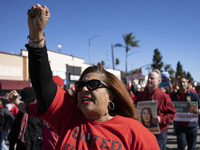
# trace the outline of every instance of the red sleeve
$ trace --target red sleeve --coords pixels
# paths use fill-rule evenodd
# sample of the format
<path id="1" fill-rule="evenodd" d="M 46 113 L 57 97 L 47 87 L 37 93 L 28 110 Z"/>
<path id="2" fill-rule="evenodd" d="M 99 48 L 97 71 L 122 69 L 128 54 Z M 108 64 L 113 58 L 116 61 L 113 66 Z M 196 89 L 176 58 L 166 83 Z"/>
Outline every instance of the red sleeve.
<path id="1" fill-rule="evenodd" d="M 37 109 L 39 105 L 37 104 L 39 103 L 35 103 L 35 104 L 28 105 L 27 108 L 28 114 L 30 114 L 32 116 L 37 118 L 38 117 L 37 113 Z"/>
<path id="2" fill-rule="evenodd" d="M 13 114 L 14 118 L 17 116 L 19 110 L 18 109 L 18 108 L 14 105 L 12 109 L 9 111 Z"/>
<path id="3" fill-rule="evenodd" d="M 66 92 L 63 88 L 59 87 L 58 86 L 56 95 L 52 103 L 45 113 L 41 113 L 41 109 L 37 109 L 37 115 L 41 118 L 49 123 L 51 127 L 55 130 L 60 136 L 65 129 L 70 123 L 74 118 L 73 117 L 74 115 L 79 116 L 76 114 L 80 113 L 80 109 L 78 109 L 76 100 L 71 96 L 70 96 L 68 92 Z"/>
<path id="4" fill-rule="evenodd" d="M 172 102 L 169 96 L 167 94 L 165 97 L 165 103 L 163 99 L 163 105 L 162 105 L 163 107 L 159 109 L 165 112 L 165 114 L 163 115 L 158 115 L 160 118 L 160 124 L 165 125 L 166 125 L 173 121 L 175 117 L 176 112 Z"/>
<path id="5" fill-rule="evenodd" d="M 144 95 L 145 90 L 144 92 L 140 92 L 134 99 L 134 103 L 136 107 L 139 100 L 140 102 L 141 100 L 141 96 Z M 144 99 L 144 98 L 143 97 L 143 99 Z"/>
<path id="6" fill-rule="evenodd" d="M 140 95 L 136 96 L 134 102 L 135 106 L 137 106 L 137 104 L 138 100 L 139 96 Z"/>

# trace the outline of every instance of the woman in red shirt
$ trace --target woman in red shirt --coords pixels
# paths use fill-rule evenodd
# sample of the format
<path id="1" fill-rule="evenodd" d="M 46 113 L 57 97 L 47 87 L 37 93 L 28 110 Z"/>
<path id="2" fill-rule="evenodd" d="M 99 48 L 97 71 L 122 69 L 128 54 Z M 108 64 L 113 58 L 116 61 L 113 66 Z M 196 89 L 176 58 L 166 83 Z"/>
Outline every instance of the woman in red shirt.
<path id="1" fill-rule="evenodd" d="M 131 101 L 131 99 L 123 83 L 115 76 L 107 71 L 99 64 L 96 66 L 91 66 L 84 70 L 80 77 L 79 81 L 77 81 L 75 85 L 76 93 L 74 97 L 70 95 L 66 90 L 56 85 L 52 78 L 52 72 L 48 61 L 47 50 L 45 44 L 43 30 L 50 16 L 48 8 L 37 4 L 37 5 L 28 10 L 29 42 L 26 46 L 29 52 L 29 71 L 33 87 L 35 91 L 39 105 L 37 113 L 41 118 L 47 121 L 58 134 L 59 138 L 56 150 L 69 150 L 73 149 L 82 150 L 113 149 L 124 150 L 143 149 L 154 150 L 159 149 L 155 136 L 146 128 L 141 123 L 135 119 L 135 108 Z"/>

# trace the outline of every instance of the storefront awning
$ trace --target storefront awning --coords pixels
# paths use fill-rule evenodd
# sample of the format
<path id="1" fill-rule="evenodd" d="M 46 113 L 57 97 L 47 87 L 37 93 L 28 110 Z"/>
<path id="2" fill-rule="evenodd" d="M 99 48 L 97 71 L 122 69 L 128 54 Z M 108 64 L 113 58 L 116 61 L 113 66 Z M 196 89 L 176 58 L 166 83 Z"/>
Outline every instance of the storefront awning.
<path id="1" fill-rule="evenodd" d="M 0 90 L 15 90 L 13 89 L 17 90 L 21 90 L 26 87 L 31 87 L 31 85 L 29 81 L 25 81 L 11 80 L 0 80 Z"/>

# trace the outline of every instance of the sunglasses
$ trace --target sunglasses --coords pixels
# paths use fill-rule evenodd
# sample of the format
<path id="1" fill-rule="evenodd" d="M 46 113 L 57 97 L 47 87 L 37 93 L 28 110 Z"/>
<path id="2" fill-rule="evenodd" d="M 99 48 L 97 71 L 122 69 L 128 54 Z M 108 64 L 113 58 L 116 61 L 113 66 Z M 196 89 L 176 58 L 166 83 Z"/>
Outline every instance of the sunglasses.
<path id="1" fill-rule="evenodd" d="M 100 80 L 91 80 L 87 82 L 82 81 L 78 81 L 75 83 L 75 87 L 76 91 L 81 91 L 84 86 L 86 86 L 89 91 L 92 91 L 97 89 L 97 87 L 98 89 L 101 84 L 103 86 L 101 87 L 109 88 L 107 86 L 103 84 Z"/>

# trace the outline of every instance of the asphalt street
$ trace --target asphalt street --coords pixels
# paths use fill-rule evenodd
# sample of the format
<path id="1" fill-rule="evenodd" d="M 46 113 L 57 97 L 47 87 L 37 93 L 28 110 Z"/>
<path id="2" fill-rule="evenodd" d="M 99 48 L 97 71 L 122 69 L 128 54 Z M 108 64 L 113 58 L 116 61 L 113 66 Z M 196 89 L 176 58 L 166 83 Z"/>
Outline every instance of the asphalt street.
<path id="1" fill-rule="evenodd" d="M 174 132 L 173 126 L 174 125 L 170 124 L 168 129 L 168 133 L 167 142 L 166 150 L 177 150 L 177 146 L 175 133 Z M 199 130 L 198 134 L 196 146 L 196 150 L 200 150 L 200 132 Z"/>

